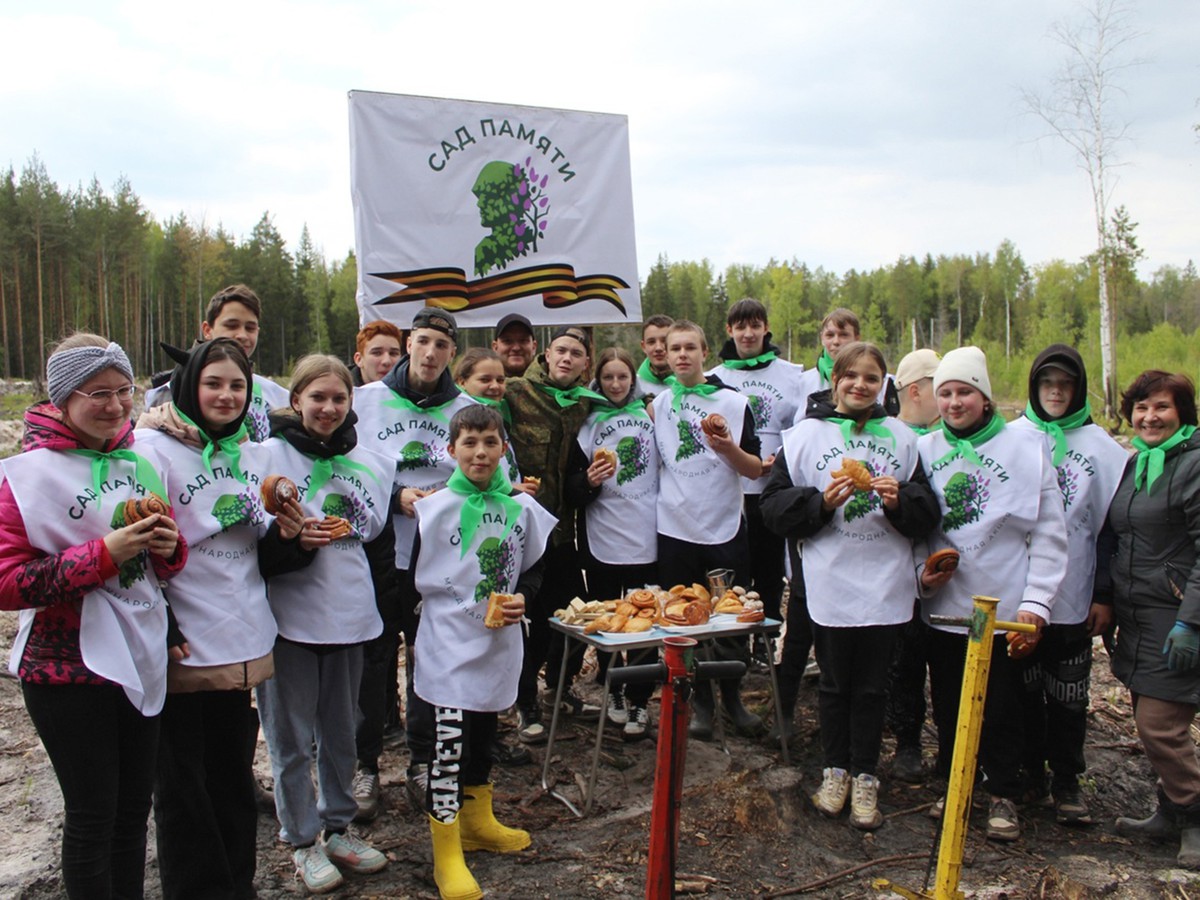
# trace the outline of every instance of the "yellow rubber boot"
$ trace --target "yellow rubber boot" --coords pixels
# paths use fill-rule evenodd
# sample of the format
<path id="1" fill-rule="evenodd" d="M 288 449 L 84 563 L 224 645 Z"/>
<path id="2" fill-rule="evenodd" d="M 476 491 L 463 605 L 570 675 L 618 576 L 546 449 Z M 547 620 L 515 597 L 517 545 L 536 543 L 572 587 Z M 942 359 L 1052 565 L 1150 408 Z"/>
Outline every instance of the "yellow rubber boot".
<path id="1" fill-rule="evenodd" d="M 465 862 L 460 832 L 460 818 L 446 824 L 441 822 L 429 815 L 434 859 L 434 878 L 442 900 L 480 900 L 484 895 Z"/>
<path id="2" fill-rule="evenodd" d="M 504 826 L 496 820 L 493 810 L 493 784 L 463 787 L 464 801 L 459 815 L 462 847 L 465 851 L 484 850 L 503 853 L 516 852 L 531 846 L 531 838 L 528 832 Z"/>

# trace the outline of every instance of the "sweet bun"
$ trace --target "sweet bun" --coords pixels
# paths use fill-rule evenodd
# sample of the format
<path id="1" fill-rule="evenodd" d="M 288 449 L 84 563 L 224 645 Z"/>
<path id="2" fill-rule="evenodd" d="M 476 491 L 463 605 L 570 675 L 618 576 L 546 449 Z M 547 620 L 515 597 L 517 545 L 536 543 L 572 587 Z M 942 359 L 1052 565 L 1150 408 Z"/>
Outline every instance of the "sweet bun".
<path id="1" fill-rule="evenodd" d="M 737 616 L 737 621 L 744 623 L 754 623 L 763 621 L 765 617 L 765 613 L 762 609 L 746 610 L 746 611 Z"/>
<path id="2" fill-rule="evenodd" d="M 123 511 L 126 525 L 133 524 L 147 518 L 152 515 L 169 515 L 170 511 L 167 503 L 161 497 L 149 491 L 145 497 L 138 499 L 130 499 L 125 501 Z"/>
<path id="3" fill-rule="evenodd" d="M 727 420 L 722 415 L 714 413 L 703 418 L 700 422 L 701 428 L 705 435 L 710 436 L 727 436 L 729 432 Z"/>
<path id="4" fill-rule="evenodd" d="M 871 484 L 872 476 L 870 470 L 860 461 L 849 457 L 845 457 L 840 468 L 831 473 L 834 478 L 843 477 L 849 477 L 853 482 L 856 490 L 865 492 L 871 490 Z"/>
<path id="5" fill-rule="evenodd" d="M 489 596 L 484 622 L 485 626 L 490 629 L 502 628 L 505 624 L 503 605 L 513 599 L 513 595 L 493 592 Z"/>
<path id="6" fill-rule="evenodd" d="M 612 450 L 608 448 L 599 448 L 594 452 L 593 457 L 595 463 L 606 462 L 615 468 L 617 466 L 618 460 L 616 453 Z"/>
<path id="7" fill-rule="evenodd" d="M 960 559 L 960 554 L 954 548 L 944 548 L 933 553 L 925 560 L 925 570 L 937 573 L 953 572 L 957 569 Z"/>
<path id="8" fill-rule="evenodd" d="M 628 602 L 638 609 L 651 609 L 655 607 L 657 602 L 654 592 L 644 588 L 630 592 L 627 598 Z"/>
<path id="9" fill-rule="evenodd" d="M 624 629 L 624 633 L 638 633 L 650 631 L 653 626 L 653 622 L 651 618 L 638 616 L 629 620 L 626 624 Z"/>
<path id="10" fill-rule="evenodd" d="M 261 490 L 265 511 L 271 515 L 277 515 L 285 503 L 298 498 L 298 491 L 295 483 L 285 476 L 277 475 L 272 475 L 263 480 Z"/>

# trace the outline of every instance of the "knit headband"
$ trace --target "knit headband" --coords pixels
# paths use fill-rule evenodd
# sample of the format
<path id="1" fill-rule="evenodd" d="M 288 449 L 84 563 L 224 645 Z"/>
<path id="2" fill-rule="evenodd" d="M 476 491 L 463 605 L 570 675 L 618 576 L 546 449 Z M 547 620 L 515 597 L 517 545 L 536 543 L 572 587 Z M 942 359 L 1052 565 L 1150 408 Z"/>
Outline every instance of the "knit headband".
<path id="1" fill-rule="evenodd" d="M 83 346 L 57 352 L 51 355 L 47 363 L 47 385 L 50 398 L 55 407 L 61 410 L 72 393 L 98 373 L 109 368 L 114 368 L 133 382 L 133 372 L 131 364 L 124 350 L 116 342 L 111 342 L 104 348 L 93 346 Z"/>

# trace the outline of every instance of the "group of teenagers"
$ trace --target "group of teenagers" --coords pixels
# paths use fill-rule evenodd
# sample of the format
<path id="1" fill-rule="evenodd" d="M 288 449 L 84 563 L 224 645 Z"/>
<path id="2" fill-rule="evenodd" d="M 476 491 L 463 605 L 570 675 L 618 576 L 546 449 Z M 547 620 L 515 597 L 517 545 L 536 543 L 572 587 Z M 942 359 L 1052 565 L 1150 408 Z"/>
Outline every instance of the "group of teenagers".
<path id="1" fill-rule="evenodd" d="M 1200 475 L 1194 386 L 1183 376 L 1146 371 L 1125 392 L 1121 412 L 1135 433 L 1132 456 L 1090 419 L 1085 365 L 1072 347 L 1051 345 L 1033 363 L 1025 414 L 1008 424 L 995 408 L 984 354 L 975 347 L 909 353 L 892 373 L 848 309 L 833 310 L 821 325 L 817 365 L 807 369 L 780 358 L 763 304 L 747 298 L 732 305 L 715 368 L 703 328 L 657 315 L 644 322 L 640 365 L 620 347 L 594 352 L 590 329 L 559 326 L 541 354 L 529 320 L 515 313 L 500 319 L 492 347 L 458 352 L 458 323 L 445 309 L 421 308 L 406 334 L 382 320 L 362 328 L 352 369 L 330 355 L 298 360 L 287 391 L 251 370 L 262 306 L 252 289 L 237 284 L 214 295 L 194 347 L 167 350 L 176 365 L 134 424 L 134 373 L 121 347 L 93 334 L 68 336 L 48 357 L 48 400 L 28 410 L 22 453 L 0 464 L 0 608 L 22 611 L 10 662 L 64 793 L 63 880 L 68 897 L 142 897 L 148 815 L 153 805 L 163 897 L 254 897 L 257 810 L 253 758 L 260 722 L 270 755 L 280 833 L 308 890 L 320 894 L 388 862 L 349 826 L 379 812 L 379 763 L 403 635 L 409 789 L 428 813 L 436 883 L 442 898 L 482 897 L 463 851 L 520 852 L 531 836 L 495 819 L 491 768 L 504 751 L 497 715 L 515 706 L 521 743 L 545 741 L 544 707 L 561 666 L 573 682 L 582 669 L 582 646 L 548 627 L 552 613 L 576 596 L 607 600 L 644 586 L 702 583 L 714 568 L 761 594 L 768 617 L 779 619 L 785 578 L 791 584 L 778 678 L 786 738 L 809 653 L 816 653 L 822 772 L 815 808 L 867 831 L 881 826 L 878 771 L 885 724 L 897 737 L 893 771 L 919 772 L 927 674 L 942 775 L 950 768 L 967 630 L 930 617 L 969 617 L 972 594 L 999 597 L 997 619 L 1032 624 L 1034 633 L 999 634 L 994 643 L 979 761 L 990 839 L 1017 840 L 1019 802 L 1050 801 L 1065 825 L 1092 821 L 1081 787 L 1093 636 L 1115 634 L 1113 670 L 1132 692 L 1138 731 L 1159 784 L 1150 818 L 1118 820 L 1122 833 L 1180 842 L 1179 862 L 1200 867 L 1200 769 L 1188 729 L 1200 700 Z M 694 694 L 690 734 L 709 739 L 718 714 L 746 735 L 765 730 L 732 679 Z M 648 734 L 652 685 L 607 696 L 609 715 L 632 741 Z M 598 714 L 568 683 L 562 713 Z M 957 569 L 923 565 L 932 551 L 957 550 Z M 719 641 L 719 655 L 748 659 L 746 641 Z M 851 458 L 868 471 L 869 486 L 844 465 Z M 727 427 L 705 431 L 700 422 L 717 414 Z"/>

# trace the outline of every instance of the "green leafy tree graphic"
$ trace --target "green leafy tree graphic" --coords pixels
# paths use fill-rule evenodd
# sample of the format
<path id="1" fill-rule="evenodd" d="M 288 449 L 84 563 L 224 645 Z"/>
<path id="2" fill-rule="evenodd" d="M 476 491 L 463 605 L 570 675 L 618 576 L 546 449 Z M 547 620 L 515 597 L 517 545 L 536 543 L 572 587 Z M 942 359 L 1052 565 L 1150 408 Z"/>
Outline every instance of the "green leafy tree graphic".
<path id="1" fill-rule="evenodd" d="M 749 394 L 747 397 L 748 404 L 753 418 L 756 430 L 760 431 L 766 428 L 770 418 L 772 410 L 772 406 L 770 398 L 761 395 Z"/>
<path id="2" fill-rule="evenodd" d="M 676 461 L 684 460 L 703 452 L 704 448 L 704 439 L 702 430 L 698 423 L 692 423 L 685 419 L 681 419 L 677 422 L 680 445 L 676 452 Z"/>
<path id="3" fill-rule="evenodd" d="M 492 592 L 503 592 L 509 581 L 513 562 L 513 552 L 510 543 L 506 541 L 502 542 L 496 537 L 489 537 L 482 542 L 477 552 L 482 579 L 476 586 L 474 597 L 476 603 L 487 601 Z"/>
<path id="4" fill-rule="evenodd" d="M 549 179 L 548 173 L 540 176 L 532 164 L 532 157 L 527 157 L 524 166 L 498 160 L 487 163 L 481 170 L 472 189 L 476 197 L 481 225 L 491 230 L 491 234 L 480 241 L 475 250 L 475 274 L 481 276 L 494 269 L 503 269 L 516 258 L 537 252 L 539 239 L 544 237 L 550 200 L 544 193 Z"/>
<path id="5" fill-rule="evenodd" d="M 650 458 L 649 442 L 640 436 L 628 436 L 621 439 L 617 445 L 616 450 L 619 466 L 617 477 L 617 485 L 622 485 L 637 478 L 647 470 Z"/>
<path id="6" fill-rule="evenodd" d="M 442 454 L 436 446 L 418 441 L 410 441 L 402 448 L 398 468 L 402 471 L 432 467 L 442 458 Z"/>
<path id="7" fill-rule="evenodd" d="M 350 521 L 352 516 L 351 505 L 348 500 L 344 495 L 336 494 L 330 494 L 325 499 L 321 508 L 322 513 L 326 516 L 344 518 Z"/>
<path id="8" fill-rule="evenodd" d="M 844 507 L 844 519 L 848 522 L 864 516 L 881 505 L 881 498 L 874 490 L 864 491 L 857 490 Z M 878 473 L 869 461 L 858 461 L 869 471 L 872 477 L 876 477 Z"/>
<path id="9" fill-rule="evenodd" d="M 118 567 L 119 584 L 123 588 L 128 588 L 145 577 L 145 566 L 148 559 L 149 550 L 144 550 L 135 556 L 127 560 Z M 124 503 L 117 505 L 111 520 L 110 524 L 113 529 L 125 528 L 127 524 L 124 512 Z"/>
<path id="10" fill-rule="evenodd" d="M 947 509 L 943 519 L 943 530 L 949 532 L 981 518 L 990 497 L 988 487 L 990 480 L 977 475 L 958 472 L 951 476 L 943 491 Z"/>
<path id="11" fill-rule="evenodd" d="M 254 507 L 249 497 L 244 494 L 223 494 L 217 499 L 212 508 L 212 515 L 221 524 L 223 532 L 241 524 L 258 524 L 254 520 Z"/>

